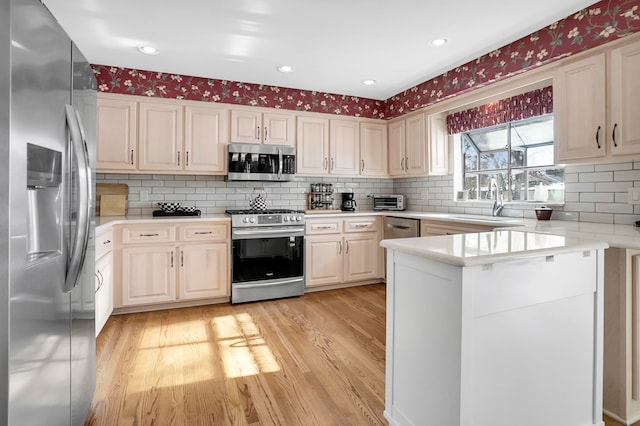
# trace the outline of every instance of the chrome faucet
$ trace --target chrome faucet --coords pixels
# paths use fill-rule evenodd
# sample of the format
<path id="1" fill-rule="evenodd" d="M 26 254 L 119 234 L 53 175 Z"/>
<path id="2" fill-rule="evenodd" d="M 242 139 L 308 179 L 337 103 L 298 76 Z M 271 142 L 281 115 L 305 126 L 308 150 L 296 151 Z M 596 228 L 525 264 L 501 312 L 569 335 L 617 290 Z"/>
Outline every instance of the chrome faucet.
<path id="1" fill-rule="evenodd" d="M 490 180 L 490 185 L 489 189 L 493 200 L 494 200 L 492 208 L 492 212 L 493 216 L 500 216 L 502 211 L 504 207 L 503 198 L 499 191 L 497 182 L 498 181 L 494 178 Z"/>

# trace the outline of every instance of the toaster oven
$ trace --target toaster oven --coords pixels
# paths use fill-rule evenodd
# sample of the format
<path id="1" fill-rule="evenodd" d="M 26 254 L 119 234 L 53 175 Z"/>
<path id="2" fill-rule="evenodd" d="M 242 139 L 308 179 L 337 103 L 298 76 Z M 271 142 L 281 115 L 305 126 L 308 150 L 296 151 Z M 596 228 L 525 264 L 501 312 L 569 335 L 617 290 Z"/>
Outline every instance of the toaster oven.
<path id="1" fill-rule="evenodd" d="M 373 210 L 405 210 L 404 195 L 393 194 L 395 195 L 373 195 Z"/>

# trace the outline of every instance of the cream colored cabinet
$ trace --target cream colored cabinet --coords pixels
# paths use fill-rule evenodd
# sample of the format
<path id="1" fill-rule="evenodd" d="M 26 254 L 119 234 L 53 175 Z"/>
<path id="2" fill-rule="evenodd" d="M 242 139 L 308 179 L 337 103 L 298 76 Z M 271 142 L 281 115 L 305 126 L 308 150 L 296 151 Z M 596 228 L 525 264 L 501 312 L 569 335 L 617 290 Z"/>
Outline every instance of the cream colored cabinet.
<path id="1" fill-rule="evenodd" d="M 387 130 L 387 124 L 364 122 L 360 124 L 360 175 L 371 177 L 384 177 L 388 176 L 387 165 L 388 143 Z"/>
<path id="2" fill-rule="evenodd" d="M 294 114 L 279 112 L 263 112 L 247 109 L 231 111 L 231 139 L 233 142 L 248 143 L 259 143 L 295 146 L 295 137 L 296 133 L 295 128 L 296 118 Z"/>
<path id="3" fill-rule="evenodd" d="M 229 113 L 227 109 L 212 105 L 196 106 L 191 104 L 184 107 L 185 124 L 184 147 L 184 157 L 183 168 L 185 172 L 194 173 L 198 172 L 217 173 L 226 173 L 227 165 L 227 147 L 229 139 Z"/>
<path id="4" fill-rule="evenodd" d="M 137 102 L 130 100 L 111 97 L 106 97 L 101 94 L 97 100 L 97 171 L 129 172 L 137 170 Z"/>
<path id="5" fill-rule="evenodd" d="M 95 292 L 95 331 L 97 336 L 101 331 L 113 310 L 113 240 L 111 227 L 102 231 L 96 233 L 95 244 L 96 263 L 95 270 L 96 287 Z"/>
<path id="6" fill-rule="evenodd" d="M 297 174 L 319 176 L 328 174 L 329 168 L 329 119 L 301 116 L 297 122 Z"/>
<path id="7" fill-rule="evenodd" d="M 182 170 L 185 159 L 185 154 L 183 150 L 183 113 L 181 105 L 171 102 L 159 102 L 140 102 L 139 107 L 139 163 L 138 168 L 142 171 L 173 172 Z"/>
<path id="8" fill-rule="evenodd" d="M 229 286 L 230 228 L 228 222 L 217 222 L 195 221 L 191 223 L 162 223 L 119 225 L 117 233 L 119 237 L 118 244 L 120 263 L 120 283 L 116 287 L 114 304 L 116 308 L 159 304 L 163 307 L 171 306 L 165 304 L 196 299 L 209 299 L 229 296 Z"/>
<path id="9" fill-rule="evenodd" d="M 567 64 L 559 68 L 554 78 L 554 123 L 556 158 L 556 163 L 607 162 L 622 161 L 636 159 L 640 151 L 640 122 L 637 118 L 640 114 L 640 105 L 637 100 L 640 96 L 640 83 L 637 78 L 640 73 L 640 42 L 634 42 L 603 53 L 596 54 Z"/>
<path id="10" fill-rule="evenodd" d="M 369 217 L 355 217 L 347 219 L 337 218 L 307 218 L 305 248 L 307 258 L 305 275 L 306 279 L 306 286 L 310 288 L 376 280 L 382 277 L 382 250 L 379 246 L 381 235 L 380 217 L 373 216 Z"/>
<path id="11" fill-rule="evenodd" d="M 427 130 L 428 134 L 427 143 L 428 175 L 447 175 L 449 171 L 449 139 L 446 124 L 446 115 L 442 114 L 432 114 L 427 117 Z"/>
<path id="12" fill-rule="evenodd" d="M 640 420 L 640 250 L 610 248 L 605 251 L 604 334 L 604 370 L 603 403 L 604 413 L 623 424 L 634 424 Z"/>
<path id="13" fill-rule="evenodd" d="M 425 117 L 423 112 L 417 114 L 413 114 L 404 119 L 395 121 L 389 124 L 389 172 L 390 176 L 418 175 L 426 173 L 426 151 L 425 128 Z"/>
<path id="14" fill-rule="evenodd" d="M 343 176 L 356 176 L 359 174 L 360 152 L 360 140 L 359 125 L 358 121 L 348 120 L 331 119 L 329 125 L 330 130 L 329 159 L 329 174 L 333 174 Z"/>
<path id="15" fill-rule="evenodd" d="M 423 237 L 427 236 L 448 235 L 467 233 L 485 232 L 492 231 L 496 226 L 488 225 L 474 224 L 426 219 L 421 219 L 420 224 L 420 236 Z"/>

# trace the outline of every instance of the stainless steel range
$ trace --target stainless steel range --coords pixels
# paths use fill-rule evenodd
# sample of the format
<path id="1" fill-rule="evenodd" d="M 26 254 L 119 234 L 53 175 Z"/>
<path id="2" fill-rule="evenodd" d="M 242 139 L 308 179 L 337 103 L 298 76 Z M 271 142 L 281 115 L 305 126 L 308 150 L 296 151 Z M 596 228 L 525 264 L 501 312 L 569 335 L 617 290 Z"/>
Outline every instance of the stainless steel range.
<path id="1" fill-rule="evenodd" d="M 231 216 L 232 226 L 231 281 L 231 303 L 238 303 L 303 295 L 305 289 L 304 272 L 304 236 L 305 220 L 303 212 L 294 210 L 227 210 L 225 213 Z"/>

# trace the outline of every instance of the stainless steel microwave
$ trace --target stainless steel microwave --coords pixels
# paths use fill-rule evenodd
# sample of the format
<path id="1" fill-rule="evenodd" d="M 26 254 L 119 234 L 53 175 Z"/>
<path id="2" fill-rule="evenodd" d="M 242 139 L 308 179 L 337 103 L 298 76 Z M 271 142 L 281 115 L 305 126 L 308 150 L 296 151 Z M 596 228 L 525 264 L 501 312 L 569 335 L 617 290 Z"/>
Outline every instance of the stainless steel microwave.
<path id="1" fill-rule="evenodd" d="M 404 195 L 394 194 L 392 195 L 373 195 L 373 210 L 405 210 L 404 199 Z"/>
<path id="2" fill-rule="evenodd" d="M 242 143 L 232 143 L 228 145 L 228 165 L 227 180 L 234 181 L 288 181 L 294 178 L 296 165 L 295 152 L 295 147 L 284 145 L 250 144 Z"/>

